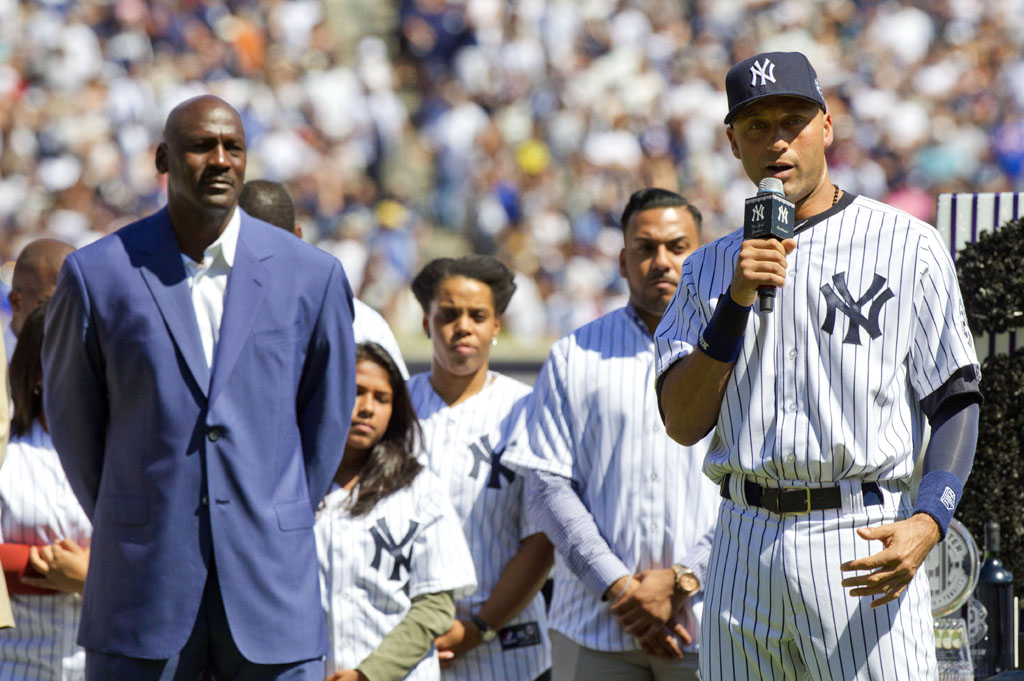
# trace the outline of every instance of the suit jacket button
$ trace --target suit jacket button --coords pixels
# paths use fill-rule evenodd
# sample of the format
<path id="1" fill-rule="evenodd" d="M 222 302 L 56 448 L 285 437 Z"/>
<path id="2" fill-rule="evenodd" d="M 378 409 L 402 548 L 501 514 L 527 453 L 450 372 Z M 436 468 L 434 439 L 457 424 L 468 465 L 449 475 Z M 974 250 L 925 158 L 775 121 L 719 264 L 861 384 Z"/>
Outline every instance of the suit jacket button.
<path id="1" fill-rule="evenodd" d="M 220 437 L 222 433 L 220 428 L 216 427 L 210 427 L 207 431 L 207 436 L 208 440 L 212 442 L 216 442 Z"/>
<path id="2" fill-rule="evenodd" d="M 205 507 L 206 505 L 207 507 L 209 502 L 208 500 L 208 496 L 205 495 L 201 497 L 201 505 Z"/>

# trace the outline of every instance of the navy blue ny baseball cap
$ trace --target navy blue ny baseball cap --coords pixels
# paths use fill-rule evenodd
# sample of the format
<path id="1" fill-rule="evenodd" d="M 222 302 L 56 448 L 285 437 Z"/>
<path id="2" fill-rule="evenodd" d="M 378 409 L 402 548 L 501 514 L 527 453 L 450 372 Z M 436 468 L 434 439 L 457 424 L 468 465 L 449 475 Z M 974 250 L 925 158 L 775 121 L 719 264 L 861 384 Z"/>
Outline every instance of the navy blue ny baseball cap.
<path id="1" fill-rule="evenodd" d="M 729 111 L 723 122 L 728 125 L 744 106 L 754 101 L 771 96 L 792 96 L 812 101 L 826 112 L 826 107 L 816 73 L 806 56 L 797 52 L 769 52 L 756 55 L 734 65 L 727 74 L 726 83 Z"/>

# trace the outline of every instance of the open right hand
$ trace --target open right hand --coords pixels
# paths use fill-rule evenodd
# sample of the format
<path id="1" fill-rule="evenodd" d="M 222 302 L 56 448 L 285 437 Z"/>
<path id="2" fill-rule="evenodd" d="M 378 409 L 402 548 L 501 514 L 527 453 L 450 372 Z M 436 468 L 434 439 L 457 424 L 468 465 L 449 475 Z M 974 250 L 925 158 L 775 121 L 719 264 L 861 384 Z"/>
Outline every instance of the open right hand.
<path id="1" fill-rule="evenodd" d="M 741 306 L 751 306 L 757 299 L 757 289 L 761 286 L 781 287 L 785 285 L 787 266 L 787 256 L 796 248 L 795 239 L 788 239 L 781 241 L 774 239 L 750 239 L 742 242 L 729 292 L 734 301 Z"/>

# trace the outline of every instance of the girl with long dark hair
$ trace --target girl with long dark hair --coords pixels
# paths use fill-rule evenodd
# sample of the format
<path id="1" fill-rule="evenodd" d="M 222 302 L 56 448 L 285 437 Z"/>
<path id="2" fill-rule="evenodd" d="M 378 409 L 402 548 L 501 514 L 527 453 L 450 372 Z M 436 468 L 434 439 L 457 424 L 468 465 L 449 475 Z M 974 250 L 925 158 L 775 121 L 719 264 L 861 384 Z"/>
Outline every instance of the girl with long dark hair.
<path id="1" fill-rule="evenodd" d="M 476 585 L 472 561 L 459 521 L 440 481 L 417 460 L 421 434 L 402 375 L 392 357 L 376 342 L 356 346 L 356 395 L 350 431 L 333 486 L 317 514 L 316 529 L 322 598 L 330 639 L 326 671 L 330 681 L 401 680 L 436 681 L 440 676 L 434 638 L 450 628 L 455 613 L 454 600 L 472 592 Z"/>

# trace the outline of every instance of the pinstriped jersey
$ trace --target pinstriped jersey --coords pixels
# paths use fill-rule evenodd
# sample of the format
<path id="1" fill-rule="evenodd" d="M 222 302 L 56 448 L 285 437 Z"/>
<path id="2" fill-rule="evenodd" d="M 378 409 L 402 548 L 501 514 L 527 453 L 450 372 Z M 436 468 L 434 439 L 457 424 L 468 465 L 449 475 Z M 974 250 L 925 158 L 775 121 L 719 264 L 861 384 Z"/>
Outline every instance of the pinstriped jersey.
<path id="1" fill-rule="evenodd" d="M 330 642 L 326 665 L 328 675 L 342 669 L 354 669 L 408 613 L 413 597 L 452 590 L 456 599 L 463 597 L 475 589 L 475 573 L 459 521 L 440 481 L 425 469 L 409 485 L 380 500 L 368 514 L 353 517 L 349 511 L 350 493 L 335 485 L 325 498 L 317 514 L 315 529 L 320 573 L 322 606 L 326 616 Z M 436 649 L 432 649 L 404 678 L 419 681 L 437 681 L 440 677 Z"/>
<path id="2" fill-rule="evenodd" d="M 476 569 L 478 588 L 474 594 L 457 602 L 457 618 L 468 619 L 486 602 L 510 559 L 518 552 L 521 540 L 540 531 L 527 519 L 523 478 L 504 463 L 505 453 L 524 445 L 525 408 L 532 389 L 517 380 L 489 371 L 484 390 L 451 407 L 432 389 L 429 372 L 415 375 L 408 382 L 409 392 L 424 434 L 425 463 L 444 483 L 465 531 Z M 445 680 L 477 681 L 485 680 L 532 681 L 550 666 L 550 648 L 542 595 L 538 596 L 502 629 L 497 638 L 470 651 L 442 673 Z"/>
<path id="3" fill-rule="evenodd" d="M 67 537 L 87 549 L 90 544 L 92 526 L 73 493 L 49 436 L 36 420 L 28 433 L 12 439 L 7 448 L 7 455 L 0 473 L 0 541 L 17 544 L 49 545 Z M 0 632 L 0 681 L 74 681 L 84 678 L 84 650 L 75 644 L 82 600 L 76 593 L 51 594 L 10 594 L 16 627 Z"/>
<path id="4" fill-rule="evenodd" d="M 633 572 L 670 566 L 684 557 L 714 524 L 720 500 L 717 488 L 699 472 L 706 441 L 694 447 L 682 447 L 668 437 L 660 420 L 654 388 L 655 367 L 654 340 L 631 306 L 610 313 L 556 341 L 536 381 L 528 419 L 530 449 L 510 453 L 510 463 L 571 478 L 582 500 L 612 552 Z M 586 648 L 603 651 L 623 651 L 640 648 L 635 638 L 624 631 L 609 610 L 611 605 L 574 575 L 563 556 L 558 552 L 549 626 Z"/>
<path id="5" fill-rule="evenodd" d="M 959 368 L 978 366 L 952 261 L 933 227 L 881 202 L 848 194 L 836 206 L 796 228 L 796 249 L 789 255 L 786 285 L 778 289 L 774 313 L 749 315 L 742 351 L 730 375 L 704 472 L 717 482 L 727 473 L 744 473 L 766 481 L 826 483 L 848 478 L 910 481 L 926 421 L 920 402 L 943 386 Z M 681 282 L 657 330 L 659 376 L 677 359 L 691 352 L 731 280 L 743 236 L 739 230 L 699 249 L 685 262 Z"/>

